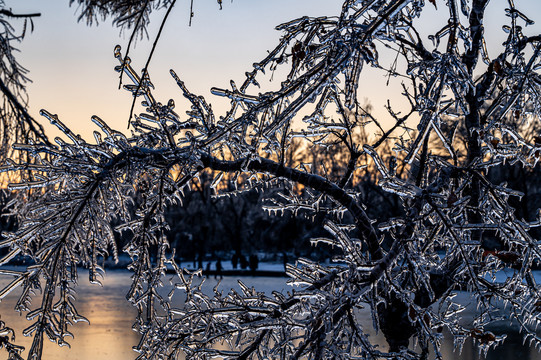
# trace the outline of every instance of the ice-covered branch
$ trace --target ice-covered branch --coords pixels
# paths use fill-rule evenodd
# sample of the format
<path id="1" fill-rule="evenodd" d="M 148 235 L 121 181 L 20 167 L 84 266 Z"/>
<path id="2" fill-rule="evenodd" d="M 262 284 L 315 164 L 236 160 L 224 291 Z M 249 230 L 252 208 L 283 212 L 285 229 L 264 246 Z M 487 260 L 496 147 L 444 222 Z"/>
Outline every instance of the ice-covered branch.
<path id="1" fill-rule="evenodd" d="M 241 171 L 244 165 L 245 170 L 263 172 L 279 177 L 282 177 L 328 195 L 350 211 L 355 220 L 357 226 L 367 244 L 369 252 L 374 260 L 380 259 L 382 255 L 375 229 L 371 226 L 371 221 L 368 217 L 360 204 L 344 190 L 337 185 L 328 181 L 324 178 L 315 174 L 311 174 L 287 167 L 268 159 L 262 158 L 253 159 L 245 166 L 247 159 L 241 159 L 234 161 L 225 161 L 214 158 L 206 154 L 202 154 L 201 157 L 202 162 L 205 166 L 217 171 Z"/>

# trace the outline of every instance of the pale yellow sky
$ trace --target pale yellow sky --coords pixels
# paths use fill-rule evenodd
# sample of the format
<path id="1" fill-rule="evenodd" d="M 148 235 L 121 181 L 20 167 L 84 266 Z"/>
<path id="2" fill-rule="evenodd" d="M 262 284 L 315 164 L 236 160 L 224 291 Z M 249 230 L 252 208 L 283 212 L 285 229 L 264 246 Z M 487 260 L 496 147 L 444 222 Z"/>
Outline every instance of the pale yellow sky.
<path id="1" fill-rule="evenodd" d="M 261 59 L 276 45 L 281 34 L 273 28 L 278 24 L 305 15 L 315 16 L 339 14 L 342 0 L 243 0 L 225 1 L 221 12 L 215 0 L 194 0 L 195 17 L 190 28 L 188 22 L 190 0 L 179 0 L 169 19 L 150 66 L 150 76 L 156 88 L 156 98 L 165 103 L 172 97 L 177 104 L 177 113 L 182 114 L 187 110 L 185 101 L 168 71 L 173 68 L 193 93 L 204 95 L 216 111 L 227 106 L 228 102 L 211 95 L 209 90 L 213 86 L 228 88 L 230 78 L 240 84 L 244 79 L 244 72 L 252 70 L 252 63 Z M 43 108 L 59 115 L 60 119 L 83 137 L 90 139 L 94 126 L 89 119 L 96 114 L 118 130 L 125 131 L 132 99 L 128 92 L 118 89 L 118 75 L 113 69 L 117 62 L 112 53 L 116 44 L 123 45 L 124 51 L 128 41 L 129 33 L 123 35 L 107 21 L 97 26 L 88 27 L 85 23 L 77 23 L 76 8 L 68 6 L 68 0 L 6 0 L 6 5 L 16 12 L 42 12 L 42 17 L 34 19 L 35 29 L 18 47 L 22 51 L 18 56 L 19 61 L 30 70 L 29 76 L 34 82 L 27 87 L 30 98 L 30 113 L 51 129 L 45 119 L 39 116 L 39 110 Z M 367 98 L 373 103 L 376 113 L 385 118 L 384 104 L 388 94 L 396 89 L 386 87 L 383 74 L 375 72 L 361 82 L 360 99 Z M 489 55 L 494 58 L 505 35 L 501 29 L 507 0 L 492 0 L 485 23 L 489 40 Z M 444 25 L 447 15 L 443 0 L 435 0 L 440 5 L 438 11 L 427 1 L 426 16 L 421 20 L 425 34 L 432 33 Z M 131 53 L 137 71 L 143 67 L 163 12 L 154 14 L 153 25 L 150 30 L 150 40 L 139 41 Z M 516 5 L 538 22 L 524 30 L 529 35 L 541 32 L 541 3 L 537 0 L 515 0 Z M 402 80 L 394 79 L 395 85 Z M 382 64 L 390 59 L 381 59 Z"/>
<path id="2" fill-rule="evenodd" d="M 43 15 L 35 20 L 35 30 L 19 46 L 21 52 L 17 59 L 31 71 L 29 75 L 34 82 L 28 85 L 31 114 L 40 119 L 39 110 L 43 108 L 59 115 L 60 119 L 86 138 L 90 138 L 94 127 L 90 120 L 92 115 L 97 115 L 119 130 L 126 129 L 132 98 L 128 92 L 118 89 L 118 75 L 113 69 L 118 63 L 113 56 L 113 50 L 116 44 L 122 45 L 124 53 L 129 37 L 129 32 L 120 36 L 118 28 L 113 28 L 110 21 L 90 27 L 78 22 L 75 13 L 76 9 L 68 7 L 68 1 L 19 0 L 6 2 L 15 12 L 38 11 Z M 224 1 L 223 10 L 219 11 L 216 1 L 194 1 L 195 16 L 192 21 L 192 26 L 188 27 L 189 0 L 178 1 L 169 19 L 150 66 L 150 76 L 156 88 L 157 99 L 166 103 L 170 97 L 175 99 L 178 113 L 184 113 L 182 94 L 169 74 L 169 69 L 175 70 L 192 92 L 203 95 L 213 102 L 225 101 L 210 95 L 210 87 L 215 86 L 229 88 L 229 80 L 233 79 L 240 84 L 244 79 L 244 73 L 251 70 L 252 64 L 266 56 L 266 52 L 276 45 L 281 34 L 273 28 L 278 24 L 306 14 L 317 16 L 327 14 L 335 14 L 340 9 L 341 1 L 313 0 L 246 0 Z M 150 33 L 150 40 L 140 40 L 130 52 L 136 70 L 140 71 L 144 65 L 163 13 L 154 13 L 154 20 Z"/>

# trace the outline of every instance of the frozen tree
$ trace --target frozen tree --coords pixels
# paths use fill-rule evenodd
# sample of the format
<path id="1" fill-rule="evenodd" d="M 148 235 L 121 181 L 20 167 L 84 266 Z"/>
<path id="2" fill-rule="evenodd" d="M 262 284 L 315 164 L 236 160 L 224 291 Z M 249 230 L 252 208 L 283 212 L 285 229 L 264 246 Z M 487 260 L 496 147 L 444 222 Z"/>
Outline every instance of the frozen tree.
<path id="1" fill-rule="evenodd" d="M 139 74 L 118 46 L 114 51 L 119 70 L 132 82 L 123 86 L 141 101 L 144 111 L 131 120 L 131 135 L 124 135 L 96 116 L 91 119 L 97 127 L 93 141 L 84 140 L 54 115 L 44 110 L 40 113 L 65 134 L 52 145 L 39 140 L 14 146 L 32 159 L 32 163 L 8 161 L 1 170 L 20 173 L 20 181 L 9 186 L 15 192 L 40 196 L 9 204 L 21 219 L 17 232 L 4 234 L 1 245 L 10 251 L 0 262 L 4 264 L 20 253 L 36 261 L 24 271 L 0 271 L 14 280 L 0 293 L 1 299 L 18 286 L 23 289 L 15 310 L 27 312 L 30 324 L 24 333 L 35 337 L 28 358 L 40 358 L 45 337 L 65 346 L 71 324 L 86 319 L 76 311 L 73 294 L 78 281 L 78 266 L 89 268 L 89 281 L 98 283 L 103 270 L 98 259 L 123 251 L 130 255 L 133 283 L 127 297 L 139 311 L 134 327 L 140 332 L 139 358 L 283 358 L 442 358 L 439 349 L 445 329 L 459 350 L 467 337 L 475 339 L 483 353 L 504 341 L 505 335 L 494 335 L 486 326 L 508 317 L 517 324 L 529 345 L 539 347 L 541 340 L 535 331 L 541 321 L 539 290 L 531 271 L 541 258 L 536 232 L 541 223 L 539 213 L 518 220 L 509 198 L 523 196 L 520 191 L 492 181 L 487 173 L 508 163 L 517 164 L 528 171 L 537 167 L 541 152 L 541 136 L 527 129 L 539 129 L 541 35 L 527 33 L 532 22 L 511 0 L 507 2 L 504 42 L 496 54 L 487 53 L 483 21 L 489 0 L 429 0 L 346 0 L 337 16 L 296 19 L 276 27 L 283 34 L 278 45 L 248 71 L 242 84 L 231 83 L 230 89 L 212 88 L 212 94 L 231 99 L 231 108 L 219 117 L 204 98 L 192 93 L 173 70 L 170 74 L 192 106 L 184 114 L 176 113 L 174 101 L 160 102 L 153 96 L 154 87 L 146 70 Z M 283 188 L 264 205 L 271 214 L 289 212 L 299 216 L 321 214 L 328 237 L 312 239 L 314 244 L 328 243 L 342 252 L 330 266 L 302 258 L 287 270 L 295 291 L 266 295 L 241 284 L 241 290 L 204 295 L 198 275 L 179 268 L 169 252 L 164 211 L 168 205 L 180 202 L 203 171 L 214 171 L 211 187 L 217 196 L 230 196 L 253 189 L 274 195 L 273 187 Z M 379 69 L 400 80 L 400 86 L 394 88 L 407 110 L 398 113 L 388 102 L 388 115 L 395 123 L 388 129 L 358 101 L 358 91 L 368 70 Z M 398 196 L 403 215 L 384 220 L 368 218 L 366 208 L 379 205 L 364 203 L 355 183 L 361 171 L 377 171 L 379 190 Z M 289 163 L 292 139 L 301 138 L 306 149 L 340 148 L 348 163 L 338 177 L 326 161 Z M 449 9 L 437 33 L 423 36 L 423 11 L 435 5 Z M 474 320 L 466 325 L 459 320 L 463 306 L 454 299 L 457 290 L 466 290 L 479 305 Z M 374 329 L 384 334 L 389 347 L 377 347 L 368 336 L 367 325 L 359 322 L 360 311 L 371 311 Z M 178 279 L 169 298 L 159 292 L 167 265 L 175 269 Z M 283 77 L 275 90 L 260 92 L 267 72 Z M 122 250 L 115 247 L 114 231 L 129 234 L 130 241 Z M 391 54 L 390 61 L 378 57 L 378 53 Z M 373 137 L 363 135 L 371 128 L 377 128 Z M 132 209 L 136 194 L 140 194 L 135 213 Z"/>

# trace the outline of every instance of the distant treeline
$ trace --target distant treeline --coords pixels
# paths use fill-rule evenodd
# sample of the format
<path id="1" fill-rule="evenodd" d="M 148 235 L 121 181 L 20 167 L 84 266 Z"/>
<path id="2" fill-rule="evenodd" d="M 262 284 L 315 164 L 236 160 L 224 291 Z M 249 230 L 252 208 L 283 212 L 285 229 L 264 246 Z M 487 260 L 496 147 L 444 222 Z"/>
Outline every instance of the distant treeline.
<path id="1" fill-rule="evenodd" d="M 260 191 L 252 190 L 228 197 L 214 197 L 210 184 L 213 177 L 204 175 L 194 191 L 186 193 L 182 200 L 183 204 L 170 206 L 166 219 L 170 226 L 168 238 L 178 256 L 190 261 L 200 258 L 209 253 L 233 252 L 247 256 L 256 252 L 264 252 L 278 256 L 287 252 L 299 256 L 314 258 L 321 260 L 333 256 L 333 249 L 327 246 L 311 246 L 310 239 L 330 236 L 323 228 L 324 218 L 328 216 L 338 219 L 340 214 L 327 214 L 323 211 L 315 213 L 307 209 L 275 211 L 263 210 L 269 203 L 267 191 L 265 199 Z M 535 221 L 537 217 L 537 209 L 541 207 L 541 168 L 526 169 L 520 166 L 505 165 L 494 169 L 487 175 L 496 183 L 506 183 L 509 188 L 518 190 L 524 193 L 523 198 L 513 197 L 509 200 L 515 209 L 517 217 L 526 221 Z M 373 171 L 367 170 L 356 179 L 356 187 L 360 188 L 362 204 L 371 204 L 366 210 L 370 218 L 384 221 L 402 214 L 404 210 L 396 195 L 385 192 L 377 186 L 377 178 Z M 497 240 L 499 234 L 486 232 L 485 240 L 490 248 L 497 248 L 501 246 Z M 535 227 L 530 230 L 533 237 L 539 238 L 541 234 L 540 227 Z M 273 193 L 279 198 L 278 193 L 289 193 L 289 189 L 278 188 Z M 302 200 L 304 189 L 298 191 L 298 197 Z"/>
<path id="2" fill-rule="evenodd" d="M 195 262 L 210 256 L 215 259 L 224 253 L 248 256 L 258 252 L 276 255 L 277 260 L 287 253 L 296 257 L 302 256 L 322 260 L 333 256 L 333 248 L 324 245 L 312 246 L 309 239 L 329 236 L 323 227 L 325 217 L 330 217 L 339 222 L 341 214 L 330 214 L 325 212 L 325 198 L 321 202 L 319 212 L 301 208 L 276 211 L 281 194 L 295 194 L 302 204 L 304 189 L 287 189 L 274 181 L 272 193 L 267 188 L 264 198 L 262 190 L 239 191 L 235 196 L 216 196 L 212 184 L 215 174 L 204 171 L 197 182 L 191 184 L 191 191 L 185 191 L 178 204 L 169 204 L 166 216 L 170 229 L 166 235 L 178 258 L 186 261 Z M 510 201 L 518 218 L 527 221 L 536 221 L 537 209 L 541 207 L 541 167 L 527 168 L 516 165 L 503 165 L 492 169 L 487 176 L 495 183 L 507 183 L 507 187 L 520 191 L 525 194 L 520 198 L 512 196 Z M 366 211 L 370 218 L 384 221 L 403 214 L 404 210 L 397 196 L 386 192 L 377 186 L 378 175 L 375 169 L 368 167 L 355 172 L 350 186 L 360 189 L 361 202 L 368 205 Z M 345 171 L 347 163 L 340 153 L 321 152 L 317 154 L 304 155 L 301 148 L 300 153 L 304 160 L 329 162 L 327 177 L 339 176 Z M 0 225 L 2 231 L 14 230 L 17 226 L 17 216 L 4 206 L 9 202 L 9 193 L 1 192 L 0 202 L 4 204 Z M 485 231 L 485 240 L 490 248 L 499 248 L 498 233 Z M 131 234 L 126 232 L 121 235 L 117 233 L 118 249 L 122 248 Z M 402 169 L 404 178 L 415 178 L 415 164 L 407 172 Z M 541 232 L 540 227 L 533 227 L 530 231 L 533 238 L 540 238 Z M 225 179 L 220 186 L 233 186 L 233 179 Z M 6 253 L 9 249 L 3 248 L 0 253 Z M 288 159 L 290 163 L 300 159 Z M 393 160 L 388 158 L 383 160 L 388 162 Z"/>

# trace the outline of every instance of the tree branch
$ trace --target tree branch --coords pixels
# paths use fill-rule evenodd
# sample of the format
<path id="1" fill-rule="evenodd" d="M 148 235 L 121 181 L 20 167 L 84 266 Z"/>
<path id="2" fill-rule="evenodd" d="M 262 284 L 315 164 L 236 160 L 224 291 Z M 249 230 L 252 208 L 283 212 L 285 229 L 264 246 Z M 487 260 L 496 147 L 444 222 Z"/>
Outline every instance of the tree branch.
<path id="1" fill-rule="evenodd" d="M 21 104 L 17 98 L 11 91 L 4 83 L 0 78 L 0 90 L 6 97 L 11 104 L 19 111 L 22 116 L 24 122 L 28 124 L 28 125 L 37 138 L 41 139 L 46 145 L 51 145 L 49 141 L 47 136 L 45 135 L 45 131 L 41 125 L 28 113 L 25 107 Z"/>
<path id="2" fill-rule="evenodd" d="M 383 254 L 374 228 L 366 213 L 353 197 L 344 190 L 335 184 L 318 175 L 306 173 L 293 168 L 287 167 L 268 159 L 263 158 L 259 158 L 250 162 L 245 170 L 251 171 L 264 172 L 293 181 L 328 195 L 350 211 L 355 220 L 356 227 L 359 230 L 367 244 L 369 252 L 373 260 L 378 260 L 382 258 Z M 247 159 L 244 158 L 233 161 L 220 160 L 208 154 L 201 154 L 201 160 L 204 166 L 214 170 L 230 172 L 241 171 Z"/>
<path id="3" fill-rule="evenodd" d="M 467 66 L 469 73 L 472 73 L 473 69 L 475 66 L 482 44 L 483 37 L 484 33 L 483 21 L 486 5 L 488 4 L 488 0 L 474 0 L 472 5 L 472 9 L 470 13 L 469 24 L 470 22 L 470 35 L 472 40 L 472 44 L 469 50 L 464 54 L 463 59 L 464 64 Z"/>
<path id="4" fill-rule="evenodd" d="M 15 14 L 10 10 L 4 9 L 0 9 L 0 14 L 3 15 L 10 17 L 17 18 L 24 18 L 37 17 L 41 16 L 41 13 L 20 14 Z"/>

